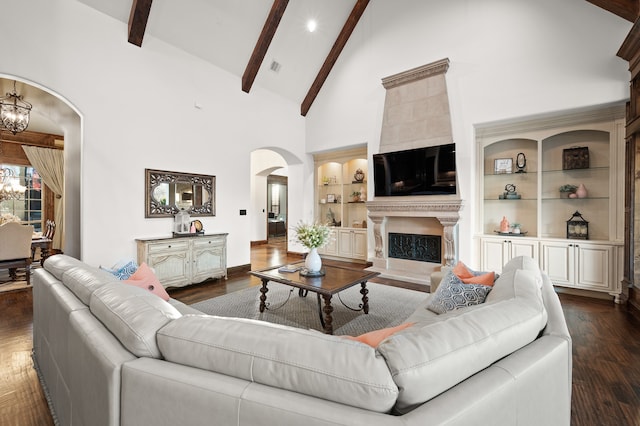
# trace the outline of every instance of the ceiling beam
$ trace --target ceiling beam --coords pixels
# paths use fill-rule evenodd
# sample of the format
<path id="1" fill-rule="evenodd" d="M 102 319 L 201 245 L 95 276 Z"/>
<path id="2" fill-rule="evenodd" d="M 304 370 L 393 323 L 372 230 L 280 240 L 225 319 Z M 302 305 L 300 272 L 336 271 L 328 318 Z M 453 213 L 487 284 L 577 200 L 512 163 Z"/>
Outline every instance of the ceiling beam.
<path id="1" fill-rule="evenodd" d="M 128 25 L 128 42 L 140 47 L 142 43 L 148 20 L 152 3 L 152 0 L 133 0 Z"/>
<path id="2" fill-rule="evenodd" d="M 271 10 L 265 22 L 259 38 L 254 48 L 253 52 L 242 77 L 242 90 L 248 94 L 250 90 L 269 47 L 288 4 L 288 0 L 274 0 Z"/>
<path id="3" fill-rule="evenodd" d="M 639 4 L 638 0 L 587 0 L 587 1 L 616 15 L 631 22 L 635 22 L 640 11 L 639 8 Z"/>
<path id="4" fill-rule="evenodd" d="M 331 71 L 348 40 L 365 10 L 370 0 L 358 0 L 344 25 L 327 57 L 324 62 L 301 105 L 301 115 L 306 117 L 306 115 Z"/>

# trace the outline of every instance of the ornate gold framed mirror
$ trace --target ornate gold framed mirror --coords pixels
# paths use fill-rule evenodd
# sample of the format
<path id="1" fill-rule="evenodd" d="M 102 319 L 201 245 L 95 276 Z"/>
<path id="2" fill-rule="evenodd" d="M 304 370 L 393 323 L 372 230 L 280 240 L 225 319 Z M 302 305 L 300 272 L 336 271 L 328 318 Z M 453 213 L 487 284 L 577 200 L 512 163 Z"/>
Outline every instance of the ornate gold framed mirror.
<path id="1" fill-rule="evenodd" d="M 215 216 L 215 176 L 174 172 L 149 169 L 145 169 L 145 218 L 171 217 L 183 209 L 191 216 Z"/>

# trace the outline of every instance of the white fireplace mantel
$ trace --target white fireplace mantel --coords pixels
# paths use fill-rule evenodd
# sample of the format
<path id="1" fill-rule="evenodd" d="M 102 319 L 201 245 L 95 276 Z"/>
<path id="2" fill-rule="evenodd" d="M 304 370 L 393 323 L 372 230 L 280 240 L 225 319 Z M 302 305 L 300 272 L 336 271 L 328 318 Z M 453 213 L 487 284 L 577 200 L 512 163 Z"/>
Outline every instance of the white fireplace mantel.
<path id="1" fill-rule="evenodd" d="M 443 227 L 444 249 L 443 261 L 445 266 L 453 266 L 457 256 L 455 240 L 455 228 L 459 219 L 459 213 L 463 206 L 463 201 L 459 199 L 408 200 L 396 197 L 392 199 L 377 199 L 366 202 L 369 217 L 374 224 L 373 229 L 375 244 L 375 256 L 373 260 L 374 268 L 384 275 L 402 278 L 397 272 L 385 274 L 384 270 L 388 268 L 388 251 L 386 245 L 387 232 L 384 228 L 388 217 L 436 218 Z M 406 276 L 408 280 L 413 281 L 410 276 Z"/>

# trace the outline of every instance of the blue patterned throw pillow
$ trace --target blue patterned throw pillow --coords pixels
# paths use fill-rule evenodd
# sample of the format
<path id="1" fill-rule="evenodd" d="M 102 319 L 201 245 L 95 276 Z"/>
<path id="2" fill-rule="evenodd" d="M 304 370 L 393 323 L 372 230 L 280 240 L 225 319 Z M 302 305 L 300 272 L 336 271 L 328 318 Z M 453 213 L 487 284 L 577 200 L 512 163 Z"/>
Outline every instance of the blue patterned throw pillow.
<path id="1" fill-rule="evenodd" d="M 452 271 L 448 271 L 443 278 L 435 293 L 431 297 L 426 309 L 439 314 L 465 307 L 484 303 L 486 297 L 491 290 L 490 286 L 478 284 L 464 284 Z"/>
<path id="2" fill-rule="evenodd" d="M 127 262 L 123 265 L 116 264 L 112 268 L 108 268 L 100 267 L 103 269 L 115 275 L 118 279 L 123 280 L 129 279 L 131 275 L 137 271 L 139 265 L 134 261 L 132 260 Z"/>

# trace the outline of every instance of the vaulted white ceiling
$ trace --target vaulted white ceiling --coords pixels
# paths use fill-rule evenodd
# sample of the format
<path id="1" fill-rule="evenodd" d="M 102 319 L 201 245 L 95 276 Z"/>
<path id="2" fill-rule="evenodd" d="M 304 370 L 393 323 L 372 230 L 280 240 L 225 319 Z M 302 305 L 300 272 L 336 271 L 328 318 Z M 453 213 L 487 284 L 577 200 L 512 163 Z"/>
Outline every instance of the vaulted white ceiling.
<path id="1" fill-rule="evenodd" d="M 153 0 L 144 37 L 154 37 L 192 54 L 233 74 L 242 77 L 272 6 L 274 0 Z M 290 0 L 253 84 L 274 92 L 297 103 L 302 102 L 355 4 L 356 0 Z M 79 1 L 128 25 L 133 0 L 79 0 Z M 305 28 L 309 19 L 317 21 L 317 30 L 312 33 Z M 281 65 L 277 73 L 270 69 L 273 60 Z M 126 39 L 128 33 L 123 30 L 122 38 Z M 140 48 L 144 49 L 144 39 Z"/>

